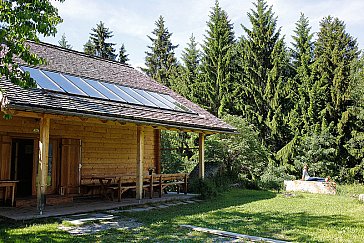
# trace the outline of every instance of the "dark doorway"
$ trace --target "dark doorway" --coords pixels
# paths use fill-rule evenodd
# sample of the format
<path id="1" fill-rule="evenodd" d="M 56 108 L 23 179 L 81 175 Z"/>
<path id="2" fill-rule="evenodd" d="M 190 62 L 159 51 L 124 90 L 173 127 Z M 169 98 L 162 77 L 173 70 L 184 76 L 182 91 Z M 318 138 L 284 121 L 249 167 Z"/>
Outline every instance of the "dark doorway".
<path id="1" fill-rule="evenodd" d="M 23 197 L 32 195 L 32 189 L 33 167 L 34 139 L 13 139 L 12 144 L 11 178 L 15 180 L 19 180 L 19 183 L 17 185 L 17 196 Z"/>

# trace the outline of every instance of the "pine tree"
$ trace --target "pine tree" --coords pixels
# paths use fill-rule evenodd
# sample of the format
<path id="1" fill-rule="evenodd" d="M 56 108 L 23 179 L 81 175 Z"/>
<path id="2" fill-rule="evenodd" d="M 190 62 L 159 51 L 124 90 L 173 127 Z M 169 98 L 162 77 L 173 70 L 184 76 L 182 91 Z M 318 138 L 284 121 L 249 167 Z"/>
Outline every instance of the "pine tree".
<path id="1" fill-rule="evenodd" d="M 170 79 L 170 83 L 173 90 L 190 100 L 195 102 L 198 100 L 199 92 L 200 88 L 198 84 L 199 77 L 200 63 L 201 54 L 197 47 L 198 43 L 195 41 L 195 37 L 191 34 L 190 41 L 186 47 L 183 51 L 181 61 L 182 59 L 182 65 L 180 65 Z"/>
<path id="2" fill-rule="evenodd" d="M 67 49 L 72 49 L 72 47 L 68 42 L 66 39 L 65 33 L 64 33 L 59 41 L 58 40 L 59 46 L 60 46 Z"/>
<path id="3" fill-rule="evenodd" d="M 126 54 L 126 50 L 124 44 L 122 44 L 122 46 L 120 48 L 118 57 L 118 61 L 121 63 L 126 64 L 127 62 L 128 60 L 129 62 L 129 57 L 128 59 L 129 54 Z"/>
<path id="4" fill-rule="evenodd" d="M 108 30 L 110 29 L 105 27 L 103 22 L 101 20 L 100 23 L 96 25 L 96 28 L 92 28 L 92 33 L 90 33 L 90 38 L 88 42 L 84 45 L 84 49 L 85 53 L 112 60 L 115 60 L 116 56 L 115 51 L 116 50 L 112 47 L 116 44 L 107 42 L 107 38 L 108 39 L 114 36 L 112 34 L 112 31 Z"/>
<path id="5" fill-rule="evenodd" d="M 141 69 L 149 76 L 155 80 L 169 87 L 170 87 L 169 79 L 171 74 L 178 65 L 175 55 L 174 51 L 179 45 L 173 45 L 170 39 L 172 35 L 165 26 L 164 18 L 161 15 L 155 23 L 156 27 L 152 32 L 155 37 L 148 36 L 148 37 L 152 43 L 148 48 L 151 50 L 144 53 L 146 53 L 145 63 L 146 67 Z"/>
<path id="6" fill-rule="evenodd" d="M 265 145 L 274 153 L 280 149 L 291 139 L 291 135 L 285 121 L 288 111 L 286 96 L 287 96 L 286 87 L 287 79 L 290 75 L 288 64 L 288 56 L 284 42 L 280 37 L 280 27 L 277 31 L 277 19 L 272 11 L 272 7 L 268 7 L 264 0 L 258 0 L 254 4 L 255 10 L 252 9 L 248 16 L 252 25 L 252 29 L 242 26 L 246 34 L 240 41 L 240 53 L 241 57 L 240 64 L 240 88 L 237 94 L 237 108 L 247 119 L 260 132 L 260 136 Z"/>
<path id="7" fill-rule="evenodd" d="M 210 13 L 209 20 L 207 23 L 208 28 L 203 47 L 203 52 L 201 64 L 201 76 L 204 87 L 204 96 L 208 110 L 215 115 L 221 117 L 224 112 L 229 112 L 229 107 L 232 103 L 232 96 L 233 74 L 234 70 L 233 63 L 233 50 L 235 42 L 234 37 L 233 27 L 228 18 L 227 14 L 219 5 L 218 1 L 216 1 L 215 5 Z"/>

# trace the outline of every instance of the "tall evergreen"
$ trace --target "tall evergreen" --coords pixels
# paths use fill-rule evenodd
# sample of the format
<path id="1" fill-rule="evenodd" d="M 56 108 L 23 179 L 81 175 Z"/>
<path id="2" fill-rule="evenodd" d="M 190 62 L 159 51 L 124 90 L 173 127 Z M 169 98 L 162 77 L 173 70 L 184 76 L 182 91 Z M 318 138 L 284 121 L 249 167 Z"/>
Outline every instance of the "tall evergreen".
<path id="1" fill-rule="evenodd" d="M 197 46 L 199 45 L 195 40 L 195 36 L 191 35 L 189 44 L 188 42 L 186 48 L 182 52 L 182 65 L 179 66 L 175 74 L 171 76 L 170 81 L 171 86 L 173 90 L 192 101 L 198 102 L 199 93 L 200 87 L 198 82 L 199 78 L 200 63 L 201 55 L 200 51 Z"/>
<path id="2" fill-rule="evenodd" d="M 294 76 L 291 80 L 290 85 L 290 98 L 293 108 L 290 114 L 290 125 L 295 135 L 301 135 L 308 131 L 309 122 L 307 113 L 309 102 L 309 92 L 312 86 L 311 71 L 311 66 L 314 59 L 313 54 L 314 48 L 314 44 L 312 40 L 313 34 L 311 33 L 311 29 L 308 18 L 302 13 L 296 24 L 295 35 L 291 37 L 293 39 L 291 51 L 291 60 L 294 72 Z"/>
<path id="3" fill-rule="evenodd" d="M 60 46 L 67 49 L 72 49 L 72 47 L 68 42 L 66 38 L 65 33 L 64 33 L 61 38 L 58 42 L 59 46 Z"/>
<path id="4" fill-rule="evenodd" d="M 121 63 L 126 64 L 127 62 L 128 60 L 129 62 L 129 57 L 128 59 L 129 54 L 126 54 L 126 50 L 124 44 L 122 44 L 122 46 L 120 48 L 118 57 L 118 61 Z"/>
<path id="5" fill-rule="evenodd" d="M 255 8 L 250 11 L 248 15 L 252 28 L 243 27 L 246 35 L 241 38 L 240 43 L 240 68 L 241 78 L 239 79 L 241 83 L 237 95 L 237 107 L 250 123 L 254 124 L 259 133 L 262 140 L 269 149 L 274 153 L 284 146 L 286 142 L 290 140 L 290 134 L 285 121 L 285 117 L 287 113 L 286 87 L 287 79 L 290 75 L 288 67 L 288 56 L 284 41 L 280 36 L 280 28 L 277 30 L 277 19 L 274 15 L 272 7 L 268 7 L 264 0 L 258 0 L 254 4 Z"/>
<path id="6" fill-rule="evenodd" d="M 86 54 L 95 56 L 96 53 L 95 46 L 90 38 L 84 45 L 83 47 L 84 51 L 85 54 L 86 52 Z"/>
<path id="7" fill-rule="evenodd" d="M 206 34 L 203 46 L 203 51 L 201 65 L 201 76 L 204 87 L 204 96 L 208 110 L 213 114 L 220 117 L 224 112 L 228 112 L 232 102 L 232 92 L 234 65 L 233 67 L 234 60 L 233 49 L 235 44 L 233 27 L 228 18 L 227 13 L 223 10 L 221 8 L 218 1 L 216 1 L 215 5 L 210 13 L 209 20 L 207 23 L 208 28 Z"/>
<path id="8" fill-rule="evenodd" d="M 171 74 L 174 69 L 178 64 L 175 55 L 174 51 L 179 45 L 172 45 L 171 39 L 172 33 L 169 32 L 167 27 L 165 27 L 165 23 L 164 19 L 161 15 L 155 23 L 156 27 L 152 32 L 155 37 L 148 36 L 148 37 L 152 43 L 148 48 L 151 51 L 145 51 L 146 55 L 145 62 L 146 68 L 141 68 L 145 73 L 157 81 L 169 87 L 170 87 L 169 78 Z"/>
<path id="9" fill-rule="evenodd" d="M 349 159 L 347 152 L 343 145 L 350 139 L 352 126 L 350 126 L 352 118 L 348 110 L 352 102 L 350 98 L 350 86 L 352 82 L 351 74 L 352 64 L 358 57 L 358 49 L 356 40 L 345 31 L 345 24 L 337 18 L 333 18 L 329 16 L 323 19 L 320 23 L 320 29 L 315 47 L 315 61 L 313 65 L 312 74 L 314 79 L 314 83 L 310 93 L 310 106 L 308 110 L 313 131 L 318 133 L 326 129 L 330 130 L 331 134 L 335 137 L 337 153 L 336 161 L 337 169 L 344 173 L 345 168 L 352 167 L 355 162 Z"/>
<path id="10" fill-rule="evenodd" d="M 108 30 L 110 29 L 105 27 L 103 22 L 101 20 L 100 23 L 96 25 L 96 28 L 92 28 L 92 33 L 90 33 L 90 38 L 88 42 L 84 45 L 84 51 L 90 52 L 86 54 L 89 54 L 94 55 L 103 58 L 113 60 L 116 58 L 115 49 L 112 47 L 116 44 L 112 43 L 106 41 L 110 38 L 113 37 L 112 32 L 112 31 Z M 94 53 L 91 52 L 94 51 Z"/>

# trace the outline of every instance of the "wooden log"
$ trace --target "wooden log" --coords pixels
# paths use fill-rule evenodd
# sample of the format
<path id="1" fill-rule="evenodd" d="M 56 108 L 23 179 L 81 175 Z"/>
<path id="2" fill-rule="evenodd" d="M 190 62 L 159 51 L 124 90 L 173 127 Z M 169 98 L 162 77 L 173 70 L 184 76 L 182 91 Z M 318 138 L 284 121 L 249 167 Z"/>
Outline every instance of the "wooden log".
<path id="1" fill-rule="evenodd" d="M 140 200 L 141 198 L 142 200 L 143 192 L 143 174 L 144 146 L 144 127 L 140 126 L 138 126 L 137 131 L 137 152 L 136 171 L 137 172 L 136 179 L 136 199 Z"/>
<path id="2" fill-rule="evenodd" d="M 205 175 L 204 171 L 205 171 L 204 165 L 205 161 L 204 156 L 204 146 L 205 134 L 201 133 L 199 133 L 199 178 L 204 179 L 204 175 Z"/>
<path id="3" fill-rule="evenodd" d="M 40 129 L 39 150 L 39 154 L 38 177 L 37 182 L 38 180 L 37 195 L 37 207 L 39 211 L 39 212 L 42 216 L 45 205 L 45 194 L 47 185 L 48 165 L 48 160 L 49 138 L 50 118 L 49 118 L 45 116 L 44 117 L 40 119 Z"/>

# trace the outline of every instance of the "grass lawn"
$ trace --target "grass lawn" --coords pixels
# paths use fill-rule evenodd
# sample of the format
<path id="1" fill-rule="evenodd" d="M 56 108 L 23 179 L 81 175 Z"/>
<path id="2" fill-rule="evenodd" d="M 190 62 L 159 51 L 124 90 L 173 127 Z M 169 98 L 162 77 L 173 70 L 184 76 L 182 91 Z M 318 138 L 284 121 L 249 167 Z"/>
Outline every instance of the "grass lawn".
<path id="1" fill-rule="evenodd" d="M 145 212 L 122 214 L 126 216 L 135 218 L 144 223 L 143 227 L 133 230 L 109 230 L 98 234 L 85 236 L 72 236 L 58 229 L 59 222 L 54 219 L 35 221 L 24 223 L 13 223 L 2 220 L 0 224 L 0 241 L 9 242 L 135 242 L 143 241 L 152 242 L 169 242 L 173 241 L 194 242 L 209 242 L 209 235 L 192 232 L 178 227 L 181 223 L 251 235 L 298 242 L 364 242 L 364 203 L 361 203 L 348 192 L 348 188 L 342 187 L 340 194 L 335 196 L 300 193 L 289 196 L 266 191 L 258 191 L 235 189 L 224 193 L 217 198 L 196 204 L 177 206 Z M 354 193 L 364 193 L 364 187 L 358 187 Z"/>

